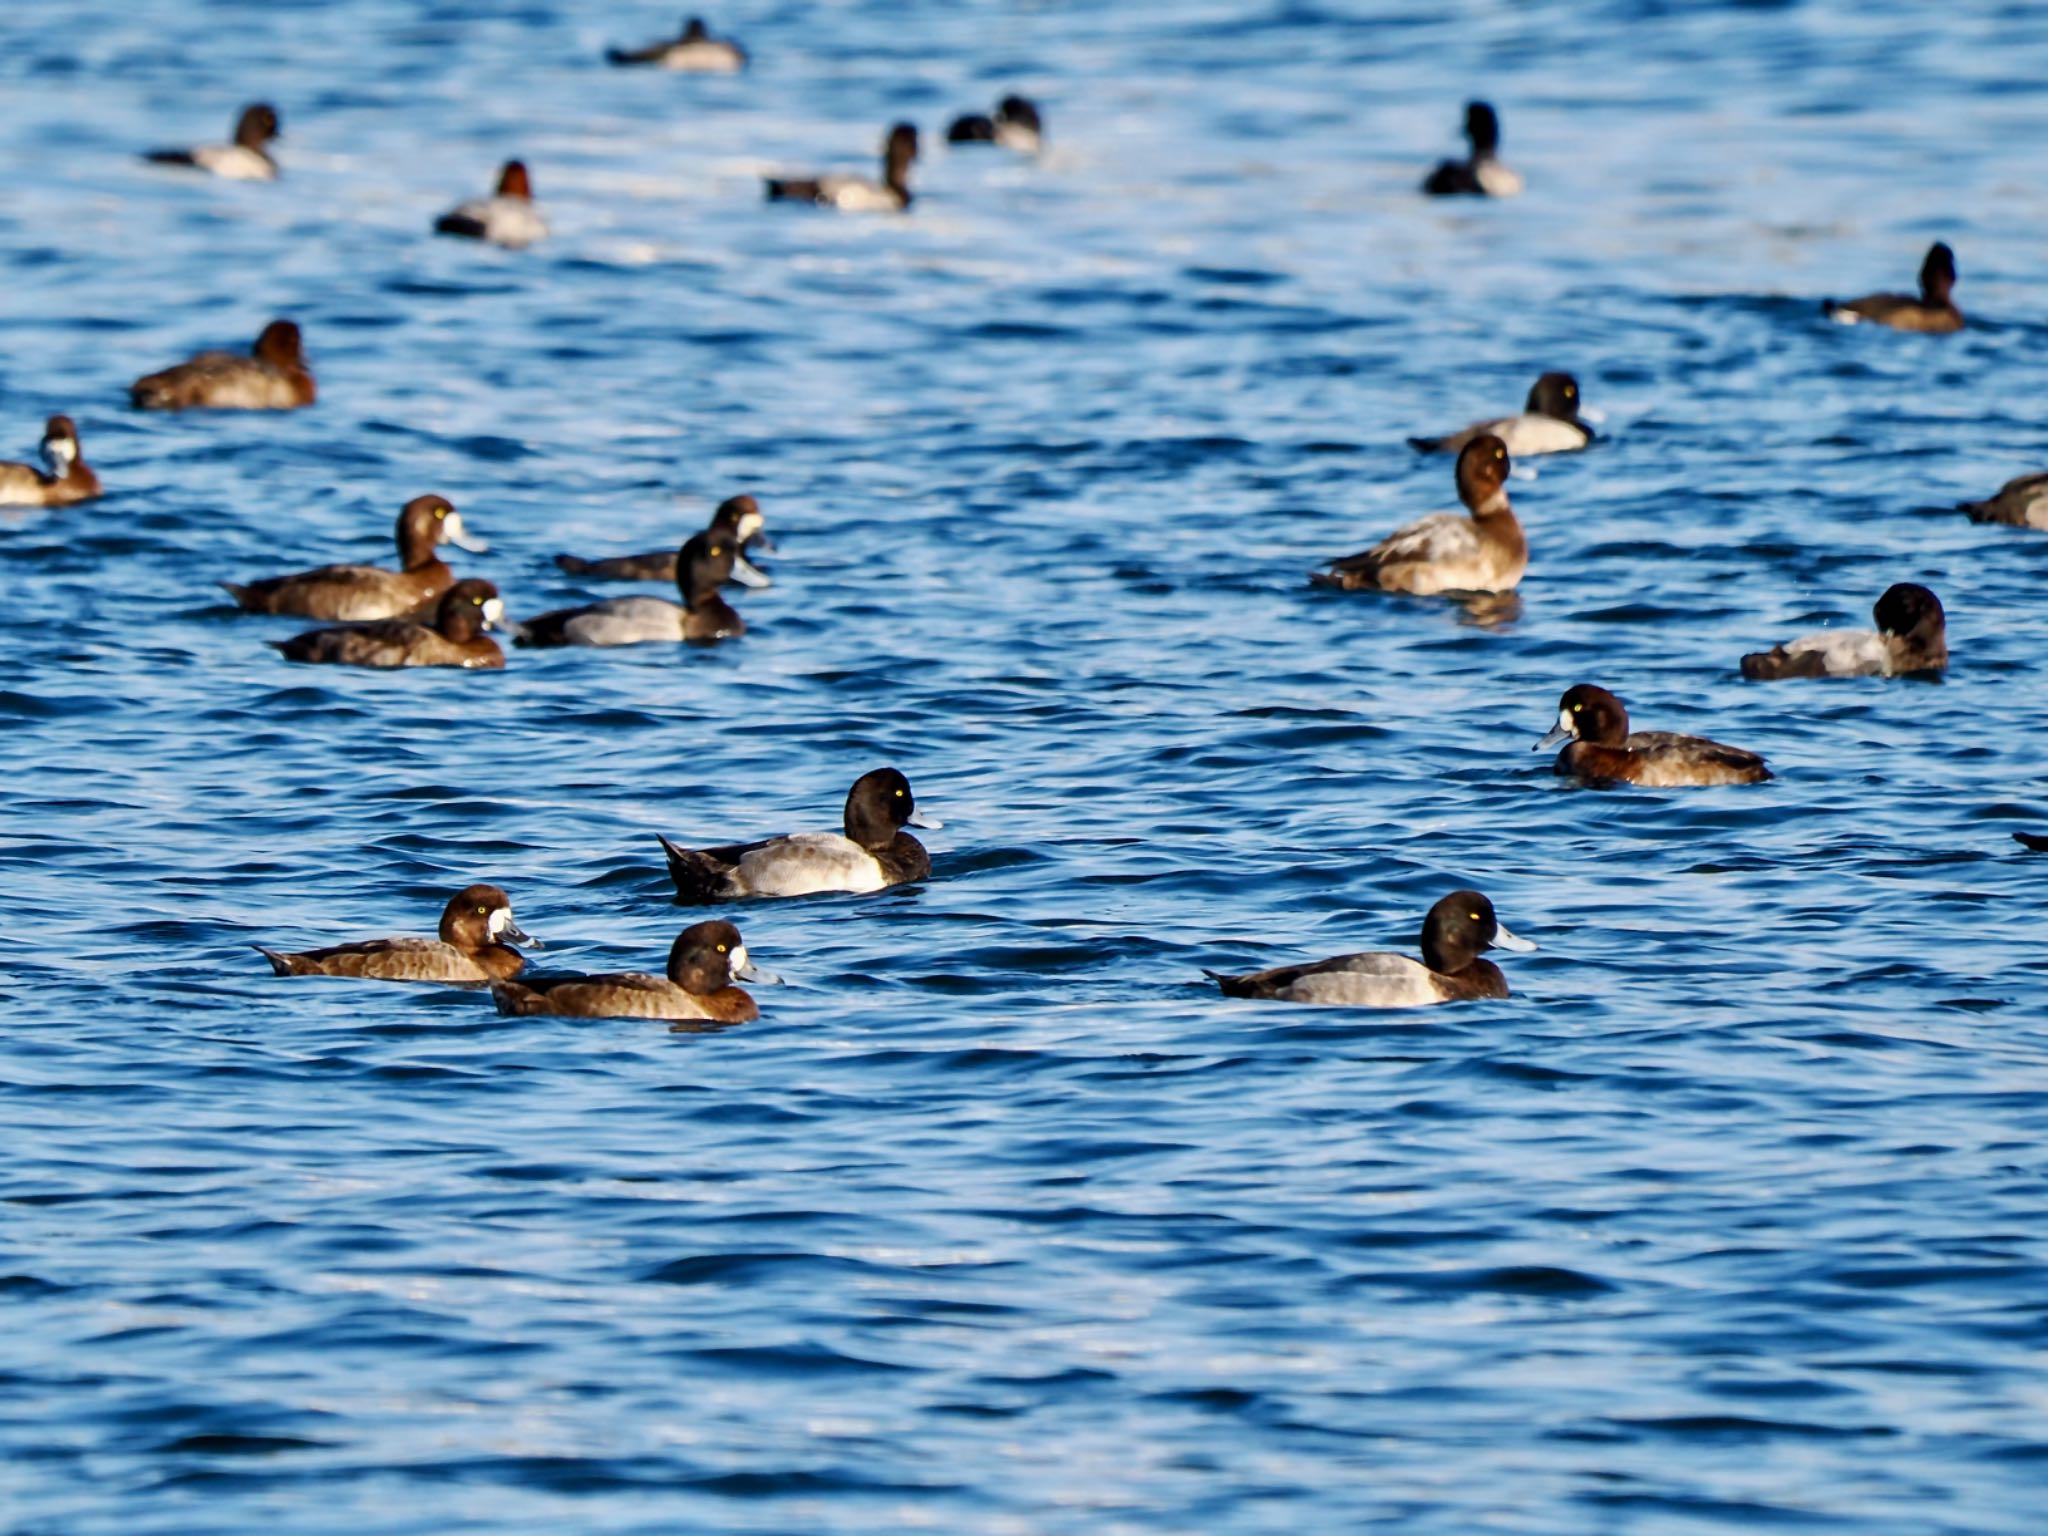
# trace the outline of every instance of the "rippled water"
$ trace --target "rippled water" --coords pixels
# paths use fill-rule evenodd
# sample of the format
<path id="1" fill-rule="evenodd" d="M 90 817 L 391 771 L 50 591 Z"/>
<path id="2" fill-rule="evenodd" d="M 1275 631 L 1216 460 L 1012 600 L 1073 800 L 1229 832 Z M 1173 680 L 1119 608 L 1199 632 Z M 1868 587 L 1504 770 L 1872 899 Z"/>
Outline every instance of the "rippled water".
<path id="1" fill-rule="evenodd" d="M 324 7 L 85 0 L 1 10 L 0 454 L 29 457 L 44 413 L 69 410 L 112 496 L 0 523 L 5 886 L 0 1512 L 17 1532 L 876 1531 L 1796 1531 L 2035 1533 L 2044 1496 L 2043 877 L 2006 834 L 2042 823 L 2043 536 L 1972 526 L 1943 507 L 2039 468 L 2048 15 L 1999 5 L 774 6 L 723 16 L 758 62 L 734 82 L 605 71 L 600 50 L 672 27 L 670 8 L 356 0 Z M 427 931 L 451 888 L 497 879 L 561 967 L 657 965 L 679 924 L 654 841 L 830 826 L 854 774 L 887 760 L 946 822 L 926 886 L 737 912 L 756 957 L 790 979 L 740 1031 L 499 1018 L 473 993 L 272 979 L 248 946 Z M 463 507 L 516 614 L 578 597 L 547 557 L 671 544 L 737 489 L 759 494 L 783 552 L 731 646 L 517 655 L 501 676 L 291 669 L 260 644 L 295 625 L 234 614 L 213 581 L 384 553 L 397 505 L 430 489 Z M 1309 592 L 1306 569 L 1450 498 L 1449 470 L 1400 440 L 1515 404 L 1543 367 L 1575 369 L 1610 439 L 1513 486 L 1534 550 L 1518 619 L 1486 628 L 1441 603 Z M 1507 958 L 1514 1000 L 1387 1016 L 1223 1001 L 1199 972 L 1410 942 L 1434 896 L 1473 883 L 1544 952 Z M 1701 731 L 1766 752 L 1781 777 L 1760 789 L 1602 793 L 1562 787 L 1528 747 L 1578 680 L 1615 687 L 1646 727 Z M 1946 683 L 1740 684 L 1738 654 L 1866 611 L 1891 580 L 1924 580 L 1947 601 L 1955 663 Z M 203 345 L 243 345 L 273 313 L 304 323 L 323 400 L 295 417 L 136 415 L 124 383 Z M 893 116 L 928 132 L 910 218 L 842 220 L 756 202 L 761 170 L 863 162 Z M 1931 238 L 1957 247 L 1969 332 L 1934 340 L 1822 324 L 1819 297 L 1906 286 Z M 206 184 L 138 164 L 135 149 L 210 137 L 258 96 L 284 112 L 279 185 Z M 524 154 L 557 236 L 517 256 L 427 237 L 431 216 Z M 1482 92 L 1531 191 L 1515 205 L 1433 206 L 1412 191 Z M 1016 87 L 1045 101 L 1053 146 L 1040 164 L 931 144 L 944 119 Z"/>

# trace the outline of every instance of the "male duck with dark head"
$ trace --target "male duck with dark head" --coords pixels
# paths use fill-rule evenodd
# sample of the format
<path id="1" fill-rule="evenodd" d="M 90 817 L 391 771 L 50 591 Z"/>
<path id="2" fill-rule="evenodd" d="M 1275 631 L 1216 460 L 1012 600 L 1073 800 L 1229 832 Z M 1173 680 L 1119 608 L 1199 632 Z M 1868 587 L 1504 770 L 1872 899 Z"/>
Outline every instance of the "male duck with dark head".
<path id="1" fill-rule="evenodd" d="M 2019 476 L 2009 481 L 1992 497 L 1986 500 L 1960 503 L 1957 509 L 1965 512 L 1973 522 L 2006 525 L 2048 530 L 2048 472 Z"/>
<path id="2" fill-rule="evenodd" d="M 772 554 L 775 548 L 763 531 L 765 520 L 755 497 L 747 493 L 728 498 L 716 508 L 706 532 L 729 540 L 734 548 L 732 580 L 750 588 L 765 588 L 772 584 L 769 574 L 751 563 L 747 556 L 749 549 Z M 677 550 L 661 550 L 634 555 L 591 559 L 568 554 L 556 554 L 555 565 L 570 574 L 601 581 L 676 581 L 679 555 Z"/>
<path id="3" fill-rule="evenodd" d="M 733 576 L 737 545 L 727 536 L 708 532 L 695 535 L 678 550 L 676 581 L 683 605 L 652 597 L 626 597 L 546 612 L 515 630 L 515 645 L 531 647 L 583 646 L 606 647 L 655 642 L 708 644 L 745 633 L 744 620 L 720 595 L 720 587 Z"/>
<path id="4" fill-rule="evenodd" d="M 848 173 L 831 173 L 809 178 L 765 178 L 766 197 L 770 201 L 792 201 L 827 206 L 849 212 L 897 212 L 907 210 L 913 199 L 906 179 L 919 150 L 915 126 L 898 122 L 887 133 L 882 156 L 883 173 L 880 182 Z"/>
<path id="5" fill-rule="evenodd" d="M 444 667 L 467 669 L 502 669 L 505 658 L 500 646 L 484 632 L 505 620 L 497 588 L 489 581 L 470 579 L 455 583 L 440 599 L 432 625 L 396 619 L 310 631 L 286 641 L 268 642 L 292 662 L 347 665 L 373 668 Z"/>
<path id="6" fill-rule="evenodd" d="M 893 767 L 866 772 L 850 789 L 844 806 L 843 833 L 790 834 L 750 843 L 691 849 L 660 837 L 681 904 L 706 904 L 757 897 L 791 897 L 827 892 L 869 893 L 925 878 L 930 872 L 929 855 L 916 838 L 901 830 L 906 824 L 935 829 L 942 824 L 919 814 L 907 777 Z"/>
<path id="7" fill-rule="evenodd" d="M 434 227 L 437 233 L 482 241 L 511 249 L 522 249 L 546 237 L 550 230 L 534 205 L 530 175 L 524 163 L 516 160 L 504 162 L 492 196 L 467 200 L 438 218 Z"/>
<path id="8" fill-rule="evenodd" d="M 989 144 L 1024 154 L 1038 154 L 1043 144 L 1043 124 L 1039 108 L 1029 99 L 1014 94 L 1003 97 L 992 115 L 966 114 L 957 118 L 948 128 L 947 142 L 956 145 Z"/>
<path id="9" fill-rule="evenodd" d="M 220 583 L 245 611 L 344 621 L 365 621 L 406 616 L 428 610 L 455 581 L 453 570 L 439 558 L 437 547 L 445 541 L 479 554 L 489 545 L 469 535 L 460 513 L 440 495 L 424 495 L 408 501 L 397 518 L 395 534 L 401 569 L 343 563 L 244 583 Z"/>
<path id="10" fill-rule="evenodd" d="M 1348 954 L 1308 964 L 1281 967 L 1246 975 L 1208 974 L 1227 996 L 1305 1003 L 1381 1008 L 1408 1008 L 1478 998 L 1508 998 L 1511 994 L 1499 966 L 1481 956 L 1494 947 L 1521 952 L 1534 951 L 1538 946 L 1511 933 L 1499 922 L 1489 898 L 1474 890 L 1459 890 L 1438 901 L 1427 913 L 1420 936 L 1421 962 L 1400 954 L 1380 952 Z"/>
<path id="11" fill-rule="evenodd" d="M 267 146 L 280 135 L 280 122 L 276 110 L 266 102 L 246 106 L 239 115 L 231 143 L 150 152 L 144 157 L 151 162 L 190 167 L 229 179 L 274 180 L 279 169 Z"/>
<path id="12" fill-rule="evenodd" d="M 1460 500 L 1472 514 L 1437 513 L 1401 527 L 1368 551 L 1331 562 L 1327 571 L 1312 574 L 1312 583 L 1352 590 L 1383 590 L 1425 595 L 1449 592 L 1494 593 L 1512 590 L 1522 578 L 1528 561 L 1527 540 L 1505 493 L 1511 460 L 1501 438 L 1487 433 L 1467 442 L 1456 461 L 1455 479 Z"/>
<path id="13" fill-rule="evenodd" d="M 1542 750 L 1561 740 L 1570 740 L 1556 758 L 1555 773 L 1595 783 L 1626 783 L 1659 788 L 1755 783 L 1772 778 L 1761 755 L 1702 738 L 1665 732 L 1630 732 L 1628 713 L 1620 700 L 1605 688 L 1581 683 L 1566 691 L 1560 700 L 1558 722 L 1531 750 Z"/>
<path id="14" fill-rule="evenodd" d="M 719 74 L 735 74 L 745 69 L 748 55 L 735 40 L 713 36 L 701 18 L 691 17 L 684 21 L 681 33 L 676 37 L 633 49 L 607 49 L 607 61 L 618 66 L 649 66 L 675 72 Z"/>
<path id="15" fill-rule="evenodd" d="M 494 884 L 474 884 L 453 896 L 444 908 L 437 939 L 383 938 L 288 954 L 258 945 L 277 975 L 317 975 L 472 987 L 509 978 L 519 973 L 525 960 L 512 946 L 541 947 L 515 921 L 507 894 Z"/>
<path id="16" fill-rule="evenodd" d="M 738 929 L 728 921 L 708 921 L 686 928 L 673 943 L 663 977 L 641 972 L 577 975 L 492 982 L 492 994 L 501 1012 L 510 1015 L 548 1015 L 589 1018 L 635 1018 L 674 1021 L 708 1020 L 727 1025 L 752 1021 L 759 1016 L 753 997 L 733 983 L 738 979 L 770 984 L 777 979 L 753 966 Z"/>
<path id="17" fill-rule="evenodd" d="M 1823 301 L 1823 313 L 1842 323 L 1870 322 L 1906 331 L 1929 333 L 1951 333 L 1964 328 L 1964 317 L 1951 298 L 1958 272 L 1950 246 L 1937 241 L 1929 250 L 1920 269 L 1920 292 L 1918 297 L 1895 293 L 1877 293 L 1842 303 Z"/>
<path id="18" fill-rule="evenodd" d="M 1581 450 L 1592 440 L 1592 430 L 1580 417 L 1580 393 L 1576 379 L 1567 372 L 1546 372 L 1530 387 L 1523 414 L 1476 423 L 1460 431 L 1436 437 L 1410 437 L 1410 445 L 1421 452 L 1459 452 L 1476 437 L 1489 434 L 1501 439 L 1510 455 L 1519 458 Z"/>
<path id="19" fill-rule="evenodd" d="M 1424 181 L 1422 190 L 1431 195 L 1463 195 L 1511 197 L 1523 191 L 1523 178 L 1497 159 L 1500 136 L 1499 120 L 1492 106 L 1482 100 L 1468 103 L 1465 110 L 1465 132 L 1471 148 L 1466 160 L 1443 160 Z"/>
<path id="20" fill-rule="evenodd" d="M 137 380 L 131 387 L 131 400 L 137 408 L 159 410 L 212 409 L 235 410 L 289 410 L 311 405 L 316 399 L 316 387 L 305 358 L 300 328 L 292 321 L 276 320 L 265 326 L 248 355 L 216 351 L 201 352 L 187 361 Z"/>
<path id="21" fill-rule="evenodd" d="M 58 415 L 48 418 L 41 445 L 45 468 L 17 462 L 0 462 L 0 505 L 33 506 L 59 506 L 96 498 L 103 493 L 98 476 L 83 460 L 76 425 L 68 415 Z"/>
<path id="22" fill-rule="evenodd" d="M 1877 631 L 1821 631 L 1776 646 L 1768 652 L 1745 654 L 1740 661 L 1741 676 L 1750 680 L 1777 680 L 1791 678 L 1894 676 L 1939 672 L 1948 661 L 1943 607 L 1934 593 L 1924 586 L 1900 582 L 1889 587 L 1872 608 Z"/>

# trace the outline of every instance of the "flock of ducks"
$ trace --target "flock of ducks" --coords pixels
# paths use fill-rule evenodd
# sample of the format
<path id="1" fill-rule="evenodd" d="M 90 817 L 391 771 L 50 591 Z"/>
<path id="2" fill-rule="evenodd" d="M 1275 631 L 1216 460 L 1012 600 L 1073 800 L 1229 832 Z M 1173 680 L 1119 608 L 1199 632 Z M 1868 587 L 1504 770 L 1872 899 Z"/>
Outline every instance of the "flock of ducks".
<path id="1" fill-rule="evenodd" d="M 682 602 L 628 595 L 511 621 L 492 582 L 458 576 L 440 556 L 443 545 L 486 551 L 445 497 L 424 494 L 406 503 L 396 522 L 397 567 L 341 563 L 224 586 L 243 611 L 329 621 L 274 646 L 289 662 L 374 667 L 503 668 L 495 629 L 530 647 L 720 642 L 746 629 L 722 590 L 771 582 L 747 552 L 771 550 L 757 500 L 732 496 L 679 549 L 622 556 L 557 555 L 562 570 L 590 581 L 674 582 Z M 488 987 L 505 1013 L 647 1018 L 719 1027 L 758 1016 L 740 981 L 768 982 L 730 921 L 697 922 L 675 939 L 664 972 L 538 978 L 527 974 L 520 946 L 534 947 L 500 888 L 479 883 L 449 898 L 435 938 L 386 938 L 291 953 L 259 946 L 277 973 Z M 1584 450 L 1595 440 L 1570 373 L 1542 373 L 1520 412 L 1410 443 L 1420 452 L 1456 454 L 1453 479 L 1464 513 L 1437 513 L 1400 527 L 1363 552 L 1329 561 L 1310 581 L 1343 590 L 1479 596 L 1511 593 L 1528 569 L 1529 546 L 1506 493 L 1513 458 Z M 661 837 L 678 903 L 699 905 L 834 892 L 867 893 L 927 877 L 930 857 L 905 826 L 926 826 L 905 775 L 891 766 L 864 773 L 848 791 L 840 830 L 693 849 Z M 1502 924 L 1485 894 L 1460 889 L 1432 906 L 1420 931 L 1420 957 L 1368 952 L 1242 975 L 1212 975 L 1227 996 L 1355 1006 L 1404 1007 L 1510 995 L 1488 949 L 1534 950 Z M 1758 783 L 1772 777 L 1760 754 L 1695 736 L 1633 730 L 1624 703 L 1605 687 L 1583 683 L 1566 690 L 1538 751 L 1563 742 L 1554 770 L 1585 783 L 1670 787 Z M 1877 599 L 1874 632 L 1824 631 L 1740 657 L 1741 676 L 1753 680 L 1928 674 L 1946 667 L 1945 613 L 1933 591 L 1901 582 Z M 319 398 L 298 325 L 281 318 L 268 323 L 247 353 L 210 351 L 134 381 L 129 398 L 141 410 L 298 410 Z M 765 178 L 766 198 L 866 213 L 908 211 L 919 137 L 912 123 L 887 130 L 878 180 L 845 173 Z M 1821 307 L 1829 318 L 1927 334 L 1960 331 L 1954 252 L 1937 242 L 1922 261 L 1918 294 L 1881 293 Z M 42 437 L 44 467 L 0 462 L 0 505 L 63 506 L 103 494 L 69 415 L 53 415 Z M 493 195 L 464 202 L 434 221 L 437 233 L 519 249 L 547 238 L 525 163 L 503 165 Z M 1421 183 L 1426 195 L 1502 198 L 1522 193 L 1524 180 L 1501 160 L 1499 114 L 1477 100 L 1466 107 L 1467 156 L 1441 162 Z M 230 143 L 148 152 L 146 160 L 237 180 L 275 180 L 279 112 L 259 102 L 241 111 Z M 615 66 L 730 75 L 748 67 L 746 50 L 691 17 L 676 37 L 606 55 Z M 991 114 L 963 114 L 948 127 L 947 141 L 1036 154 L 1045 142 L 1042 114 L 1026 97 L 1006 95 Z M 2032 474 L 1961 508 L 1974 520 L 2048 529 L 2048 474 Z"/>

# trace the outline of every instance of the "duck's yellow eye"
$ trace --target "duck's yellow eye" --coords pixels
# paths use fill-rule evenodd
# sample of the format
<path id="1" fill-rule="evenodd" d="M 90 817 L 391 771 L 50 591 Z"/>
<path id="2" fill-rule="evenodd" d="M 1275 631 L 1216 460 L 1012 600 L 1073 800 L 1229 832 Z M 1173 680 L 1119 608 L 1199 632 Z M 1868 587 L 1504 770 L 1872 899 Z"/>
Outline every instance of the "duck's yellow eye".
<path id="1" fill-rule="evenodd" d="M 717 951 L 722 954 L 727 952 L 728 946 L 723 943 L 721 943 L 716 946 Z"/>
<path id="2" fill-rule="evenodd" d="M 438 519 L 445 519 L 446 513 L 445 509 L 435 509 L 434 516 Z"/>
<path id="3" fill-rule="evenodd" d="M 471 600 L 472 600 L 473 605 L 481 606 L 484 601 L 480 596 L 473 595 Z"/>
<path id="4" fill-rule="evenodd" d="M 905 792 L 901 789 L 897 789 L 894 793 L 896 797 L 900 798 L 903 797 Z"/>
<path id="5" fill-rule="evenodd" d="M 484 906 L 479 906 L 476 910 L 478 915 L 486 915 L 488 909 Z"/>
<path id="6" fill-rule="evenodd" d="M 1579 703 L 1574 703 L 1572 706 L 1573 713 L 1578 713 L 1583 711 L 1583 704 Z"/>
<path id="7" fill-rule="evenodd" d="M 1468 914 L 1469 919 L 1476 922 L 1483 920 L 1477 912 Z"/>

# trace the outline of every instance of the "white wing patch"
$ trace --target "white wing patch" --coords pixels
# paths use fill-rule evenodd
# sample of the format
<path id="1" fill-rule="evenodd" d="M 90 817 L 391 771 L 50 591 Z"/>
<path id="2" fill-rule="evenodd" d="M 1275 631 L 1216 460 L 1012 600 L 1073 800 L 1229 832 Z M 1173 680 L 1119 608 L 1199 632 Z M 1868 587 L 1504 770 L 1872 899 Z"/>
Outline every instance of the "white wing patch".
<path id="1" fill-rule="evenodd" d="M 881 865 L 871 853 L 840 833 L 797 834 L 776 840 L 743 856 L 732 879 L 742 893 L 770 897 L 788 897 L 830 891 L 869 893 L 883 889 L 887 883 Z"/>

